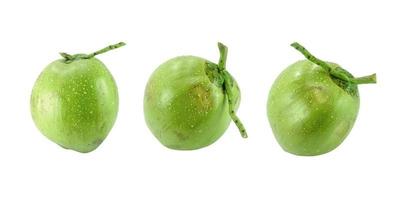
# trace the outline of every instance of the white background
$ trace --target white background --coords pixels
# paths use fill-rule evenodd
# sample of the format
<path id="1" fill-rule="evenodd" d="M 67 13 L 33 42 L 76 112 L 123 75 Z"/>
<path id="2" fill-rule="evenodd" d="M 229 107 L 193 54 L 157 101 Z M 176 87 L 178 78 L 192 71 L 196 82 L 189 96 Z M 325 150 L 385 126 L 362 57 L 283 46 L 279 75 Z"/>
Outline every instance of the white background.
<path id="1" fill-rule="evenodd" d="M 0 199 L 200 199 L 399 199 L 399 157 L 398 108 L 399 6 L 393 1 L 289 1 L 283 0 L 271 2 L 247 0 L 237 4 L 232 1 L 124 1 L 39 0 L 30 1 L 0 1 L 0 135 Z M 219 55 L 216 44 L 219 40 L 229 47 L 227 67 L 239 83 L 242 91 L 242 101 L 238 114 L 246 125 L 249 135 L 249 139 L 242 139 L 233 124 L 220 140 L 209 147 L 194 151 L 174 151 L 161 146 L 145 125 L 142 107 L 144 89 L 148 78 L 158 65 L 170 58 L 180 55 L 192 54 L 216 61 Z M 271 84 L 280 72 L 291 63 L 303 58 L 298 52 L 289 46 L 292 41 L 298 41 L 320 58 L 338 63 L 358 77 L 376 72 L 378 76 L 378 85 L 360 85 L 361 107 L 357 121 L 351 133 L 342 145 L 331 153 L 315 157 L 299 157 L 284 152 L 275 141 L 266 117 L 266 100 Z M 36 128 L 31 118 L 29 100 L 34 81 L 46 65 L 59 57 L 58 52 L 63 51 L 71 53 L 90 52 L 120 41 L 124 41 L 129 45 L 98 57 L 107 65 L 117 82 L 120 96 L 120 110 L 115 126 L 103 144 L 94 152 L 83 154 L 63 149 L 46 139 Z"/>

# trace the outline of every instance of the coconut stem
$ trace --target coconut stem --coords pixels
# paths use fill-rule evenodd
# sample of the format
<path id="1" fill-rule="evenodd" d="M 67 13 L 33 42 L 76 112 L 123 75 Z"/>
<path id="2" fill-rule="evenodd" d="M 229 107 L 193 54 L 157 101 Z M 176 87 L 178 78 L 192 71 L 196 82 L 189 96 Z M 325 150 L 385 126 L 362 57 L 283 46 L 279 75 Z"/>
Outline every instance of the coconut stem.
<path id="1" fill-rule="evenodd" d="M 227 46 L 226 46 L 220 42 L 218 42 L 218 46 L 220 54 L 219 62 L 218 64 L 218 68 L 220 72 L 224 70 L 225 70 L 226 66 L 226 63 L 228 50 Z"/>
<path id="2" fill-rule="evenodd" d="M 304 47 L 298 43 L 296 42 L 295 42 L 290 45 L 300 52 L 305 56 L 305 58 L 314 63 L 320 66 L 328 72 L 332 71 L 331 70 L 331 67 L 325 62 L 319 59 L 314 56 Z"/>
<path id="3" fill-rule="evenodd" d="M 235 109 L 233 103 L 233 93 L 232 91 L 233 83 L 229 74 L 226 70 L 226 64 L 228 49 L 225 45 L 219 42 L 218 45 L 220 56 L 218 67 L 218 69 L 222 76 L 224 80 L 223 85 L 224 90 L 225 90 L 228 101 L 229 107 L 229 114 L 231 118 L 236 125 L 239 130 L 241 135 L 243 138 L 247 138 L 248 136 L 245 128 L 243 124 L 236 114 Z"/>
<path id="4" fill-rule="evenodd" d="M 83 59 L 89 59 L 97 55 L 102 54 L 109 51 L 123 46 L 127 44 L 123 42 L 121 42 L 116 44 L 110 45 L 104 48 L 87 55 L 85 54 L 79 54 L 71 55 L 67 53 L 61 52 L 60 55 L 64 58 L 66 63 L 70 63 L 74 61 L 74 60 Z"/>
<path id="5" fill-rule="evenodd" d="M 354 83 L 359 84 L 372 84 L 377 82 L 376 74 L 372 74 L 372 75 L 360 77 L 353 79 Z"/>
<path id="6" fill-rule="evenodd" d="M 356 78 L 349 77 L 349 76 L 341 71 L 334 68 L 330 68 L 332 67 L 324 61 L 319 59 L 314 56 L 304 47 L 298 43 L 296 42 L 295 42 L 290 45 L 293 47 L 304 55 L 306 59 L 318 65 L 327 71 L 328 73 L 336 78 L 341 79 L 341 80 L 357 84 L 361 84 L 376 83 L 376 74 L 373 74 L 368 76 Z"/>
<path id="7" fill-rule="evenodd" d="M 232 85 L 231 78 L 229 78 L 227 73 L 225 70 L 223 74 L 225 80 L 224 85 L 224 86 L 227 96 L 229 107 L 229 113 L 231 118 L 236 125 L 239 130 L 241 135 L 243 138 L 247 138 L 248 136 L 245 128 L 243 124 L 236 114 L 234 107 L 232 96 L 233 96 L 232 91 Z"/>
<path id="8" fill-rule="evenodd" d="M 121 42 L 116 44 L 110 45 L 104 48 L 94 52 L 88 55 L 87 54 L 87 58 L 90 58 L 100 54 L 102 54 L 111 50 L 116 49 L 125 45 L 127 44 L 123 42 Z"/>

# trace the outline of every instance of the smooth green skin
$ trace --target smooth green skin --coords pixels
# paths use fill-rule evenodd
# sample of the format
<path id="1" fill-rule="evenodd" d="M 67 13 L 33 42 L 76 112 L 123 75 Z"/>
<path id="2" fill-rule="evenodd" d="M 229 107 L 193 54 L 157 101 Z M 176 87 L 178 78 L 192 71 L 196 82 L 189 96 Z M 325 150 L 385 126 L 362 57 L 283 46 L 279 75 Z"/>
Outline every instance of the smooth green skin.
<path id="1" fill-rule="evenodd" d="M 92 151 L 98 147 L 106 137 L 111 129 L 116 119 L 118 108 L 118 94 L 116 84 L 112 76 L 103 63 L 94 57 L 89 59 L 78 59 L 66 65 L 63 59 L 54 61 L 46 67 L 37 80 L 34 86 L 31 97 L 31 111 L 34 122 L 39 129 L 47 138 L 65 148 L 84 153 Z"/>
<path id="2" fill-rule="evenodd" d="M 172 149 L 183 150 L 192 150 L 201 148 L 211 144 L 221 137 L 228 127 L 231 120 L 227 98 L 221 87 L 211 82 L 206 73 L 208 61 L 199 57 L 189 56 L 180 56 L 172 59 L 166 62 L 156 69 L 151 76 L 148 82 L 145 90 L 144 107 L 145 120 L 149 128 L 158 140 L 165 146 Z M 239 107 L 240 92 L 236 82 L 232 78 L 234 86 L 232 87 L 235 110 Z"/>
<path id="3" fill-rule="evenodd" d="M 270 91 L 267 106 L 267 112 L 269 121 L 275 137 L 282 148 L 287 152 L 298 155 L 309 156 L 324 154 L 334 149 L 342 143 L 349 133 L 355 122 L 359 108 L 359 99 L 358 95 L 351 95 L 344 90 L 335 83 L 327 72 L 319 66 L 307 60 L 303 60 L 293 64 L 283 71 L 275 81 Z M 333 63 L 327 63 L 334 68 L 339 66 Z"/>

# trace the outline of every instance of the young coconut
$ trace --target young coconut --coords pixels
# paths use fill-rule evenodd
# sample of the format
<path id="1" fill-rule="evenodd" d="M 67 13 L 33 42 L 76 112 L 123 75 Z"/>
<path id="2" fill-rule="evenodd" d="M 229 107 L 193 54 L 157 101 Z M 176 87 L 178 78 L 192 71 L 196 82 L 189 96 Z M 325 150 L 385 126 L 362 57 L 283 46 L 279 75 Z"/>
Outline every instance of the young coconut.
<path id="1" fill-rule="evenodd" d="M 335 63 L 325 62 L 315 57 L 298 43 L 293 43 L 292 46 L 304 55 L 308 59 L 294 63 L 282 72 L 275 81 L 270 91 L 267 106 L 267 113 L 269 121 L 275 137 L 282 148 L 286 151 L 293 154 L 307 156 L 311 156 L 323 154 L 331 151 L 341 144 L 349 133 L 355 122 L 359 108 L 359 101 L 358 84 L 376 83 L 376 75 L 374 74 L 365 77 L 355 78 L 348 72 Z"/>
<path id="2" fill-rule="evenodd" d="M 52 141 L 65 148 L 84 153 L 92 151 L 100 145 L 109 133 L 116 119 L 118 110 L 118 93 L 116 84 L 112 76 L 103 63 L 99 60 L 95 58 L 95 56 L 120 47 L 126 44 L 121 42 L 110 46 L 90 54 L 78 54 L 72 55 L 65 53 L 60 53 L 63 58 L 50 63 L 42 72 L 34 85 L 31 97 L 31 111 L 34 122 L 43 135 Z"/>
<path id="3" fill-rule="evenodd" d="M 221 43 L 218 43 L 220 54 L 220 59 L 218 65 L 205 59 L 193 56 L 180 56 L 167 61 L 157 68 L 150 77 L 145 90 L 144 105 L 144 113 L 146 122 L 149 128 L 157 139 L 165 146 L 172 149 L 183 150 L 192 150 L 201 148 L 211 144 L 221 137 L 228 127 L 232 118 L 244 138 L 248 137 L 246 131 L 242 123 L 236 115 L 240 100 L 240 90 L 235 80 L 226 70 L 227 47 Z"/>

